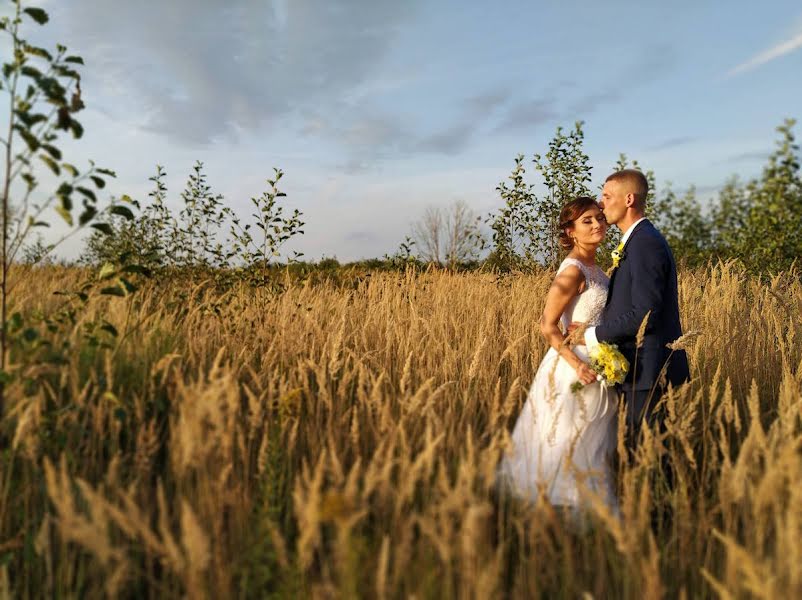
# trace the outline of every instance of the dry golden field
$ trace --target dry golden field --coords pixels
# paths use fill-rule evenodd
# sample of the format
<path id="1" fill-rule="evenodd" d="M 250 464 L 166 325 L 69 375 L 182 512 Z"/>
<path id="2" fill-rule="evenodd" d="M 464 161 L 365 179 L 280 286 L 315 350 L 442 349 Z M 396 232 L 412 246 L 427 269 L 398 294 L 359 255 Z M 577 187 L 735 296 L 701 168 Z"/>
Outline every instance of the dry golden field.
<path id="1" fill-rule="evenodd" d="M 0 463 L 0 597 L 248 598 L 252 597 L 381 598 L 788 598 L 802 595 L 802 288 L 796 273 L 761 282 L 726 264 L 680 274 L 680 299 L 686 332 L 694 381 L 668 398 L 667 434 L 647 436 L 634 463 L 619 463 L 620 522 L 595 502 L 583 525 L 543 503 L 533 506 L 496 496 L 493 474 L 545 347 L 537 325 L 551 274 L 501 276 L 477 273 L 338 274 L 331 280 L 290 282 L 283 293 L 237 290 L 221 294 L 202 284 L 152 283 L 132 297 L 92 299 L 82 321 L 107 313 L 122 339 L 113 350 L 96 350 L 80 342 L 81 325 L 52 335 L 55 344 L 69 338 L 73 349 L 64 365 L 28 367 L 38 386 L 17 378 L 7 389 L 7 414 L 2 426 L 12 443 Z M 11 310 L 48 310 L 64 300 L 51 294 L 83 276 L 80 271 L 51 267 L 17 272 Z M 659 462 L 665 452 L 678 477 L 672 490 L 664 486 Z"/>

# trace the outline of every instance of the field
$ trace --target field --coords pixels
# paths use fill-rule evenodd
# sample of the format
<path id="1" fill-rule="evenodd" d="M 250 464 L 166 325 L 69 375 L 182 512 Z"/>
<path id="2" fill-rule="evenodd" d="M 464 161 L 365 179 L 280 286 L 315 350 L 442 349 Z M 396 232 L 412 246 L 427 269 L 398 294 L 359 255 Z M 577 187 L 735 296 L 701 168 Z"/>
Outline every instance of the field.
<path id="1" fill-rule="evenodd" d="M 497 497 L 493 474 L 545 347 L 537 325 L 551 274 L 502 276 L 488 273 L 335 273 L 330 279 L 288 280 L 283 291 L 236 289 L 223 293 L 204 283 L 152 282 L 130 298 L 93 298 L 75 326 L 50 334 L 54 343 L 70 340 L 72 349 L 64 365 L 27 367 L 37 386 L 18 379 L 7 386 L 7 415 L 2 427 L 12 442 L 0 461 L 0 597 L 248 598 L 252 597 L 525 598 L 794 597 L 802 592 L 802 286 L 796 272 L 758 281 L 730 264 L 680 272 L 681 308 L 694 381 L 668 398 L 668 434 L 647 437 L 634 463 L 618 465 L 622 518 L 618 522 L 596 502 L 581 524 L 542 502 L 534 506 Z M 77 269 L 44 267 L 16 271 L 12 311 L 49 310 L 64 300 L 51 294 L 85 276 Z M 105 314 L 121 334 L 111 350 L 81 343 L 82 324 Z M 677 473 L 674 489 L 665 487 L 659 464 L 664 453 Z"/>

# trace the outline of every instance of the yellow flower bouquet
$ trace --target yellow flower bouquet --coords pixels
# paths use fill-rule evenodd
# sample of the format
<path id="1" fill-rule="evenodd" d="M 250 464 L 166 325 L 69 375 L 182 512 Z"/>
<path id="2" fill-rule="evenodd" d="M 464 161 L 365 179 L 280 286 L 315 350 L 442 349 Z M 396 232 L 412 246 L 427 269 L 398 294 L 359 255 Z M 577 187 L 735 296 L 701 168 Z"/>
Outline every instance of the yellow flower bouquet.
<path id="1" fill-rule="evenodd" d="M 593 349 L 590 355 L 590 365 L 597 373 L 600 379 L 604 379 L 608 385 L 622 384 L 629 369 L 629 362 L 618 349 L 615 344 L 601 343 Z"/>
<path id="2" fill-rule="evenodd" d="M 597 374 L 597 381 L 601 382 L 603 387 L 608 387 L 618 384 L 622 384 L 630 366 L 628 361 L 618 349 L 616 345 L 602 342 L 596 346 L 590 354 L 590 366 Z M 571 386 L 571 391 L 578 394 L 584 387 L 581 381 L 576 381 Z"/>

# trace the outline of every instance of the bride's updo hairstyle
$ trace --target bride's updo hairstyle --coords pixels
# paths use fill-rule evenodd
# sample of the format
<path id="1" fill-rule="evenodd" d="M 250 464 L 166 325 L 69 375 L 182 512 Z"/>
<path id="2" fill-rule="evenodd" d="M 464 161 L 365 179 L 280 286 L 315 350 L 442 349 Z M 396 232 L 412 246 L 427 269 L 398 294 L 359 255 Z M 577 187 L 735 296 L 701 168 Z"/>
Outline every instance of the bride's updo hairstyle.
<path id="1" fill-rule="evenodd" d="M 572 238 L 569 235 L 567 229 L 573 225 L 575 220 L 579 218 L 582 214 L 592 207 L 598 207 L 597 201 L 593 198 L 586 196 L 580 196 L 568 202 L 563 206 L 559 218 L 559 241 L 560 245 L 564 250 L 568 251 L 572 249 L 574 245 Z"/>

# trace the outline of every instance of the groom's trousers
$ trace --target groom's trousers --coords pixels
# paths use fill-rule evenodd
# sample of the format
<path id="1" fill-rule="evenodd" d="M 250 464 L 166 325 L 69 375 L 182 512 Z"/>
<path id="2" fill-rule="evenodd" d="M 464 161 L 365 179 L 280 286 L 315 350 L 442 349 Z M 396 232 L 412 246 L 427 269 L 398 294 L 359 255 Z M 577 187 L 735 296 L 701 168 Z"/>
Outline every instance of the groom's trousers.
<path id="1" fill-rule="evenodd" d="M 626 445 L 630 452 L 634 451 L 637 446 L 641 431 L 644 422 L 653 428 L 656 424 L 662 428 L 662 411 L 656 409 L 663 392 L 656 386 L 651 390 L 624 390 L 623 394 L 626 413 Z"/>
<path id="2" fill-rule="evenodd" d="M 661 399 L 666 390 L 662 383 L 653 383 L 650 389 L 633 389 L 634 385 L 630 383 L 624 383 L 620 389 L 624 398 L 626 414 L 626 429 L 627 437 L 626 444 L 631 452 L 636 448 L 644 421 L 652 428 L 657 427 L 658 431 L 664 432 L 665 407 L 661 405 Z M 688 363 L 686 354 L 684 350 L 673 351 L 666 360 L 666 364 L 660 369 L 661 378 L 665 375 L 665 385 L 672 385 L 676 388 L 690 380 Z"/>
<path id="3" fill-rule="evenodd" d="M 656 386 L 653 390 L 631 390 L 623 392 L 626 414 L 626 422 L 625 443 L 630 461 L 634 457 L 644 423 L 653 430 L 664 432 L 664 408 L 657 407 L 664 391 Z M 666 453 L 661 459 L 661 469 L 669 490 L 674 487 L 674 473 L 670 463 L 669 457 Z"/>

